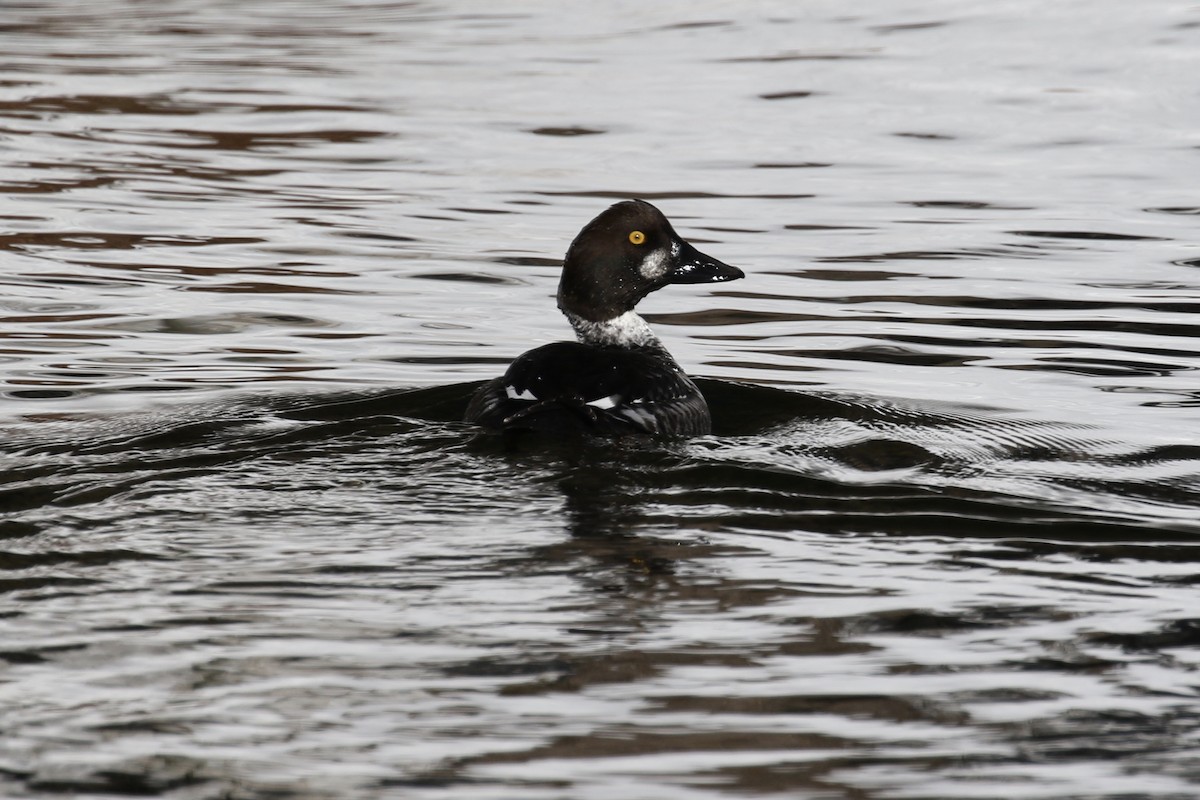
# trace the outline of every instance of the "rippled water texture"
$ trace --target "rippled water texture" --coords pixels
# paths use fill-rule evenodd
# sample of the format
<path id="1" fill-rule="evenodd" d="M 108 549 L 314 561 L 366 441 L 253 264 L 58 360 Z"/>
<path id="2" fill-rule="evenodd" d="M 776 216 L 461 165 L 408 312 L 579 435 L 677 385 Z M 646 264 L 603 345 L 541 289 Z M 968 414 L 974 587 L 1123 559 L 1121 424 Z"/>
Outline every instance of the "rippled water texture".
<path id="1" fill-rule="evenodd" d="M 0 796 L 16 798 L 340 799 L 1037 798 L 1190 800 L 1200 794 L 1200 328 L 1199 5 L 1169 0 L 559 3 L 18 0 L 0 6 L 0 469 Z M 738 283 L 665 289 L 640 308 L 711 400 L 716 433 L 698 440 L 505 446 L 458 423 L 470 391 L 525 348 L 569 336 L 553 300 L 561 255 L 578 228 L 616 198 L 652 200 L 702 249 L 748 272 Z"/>

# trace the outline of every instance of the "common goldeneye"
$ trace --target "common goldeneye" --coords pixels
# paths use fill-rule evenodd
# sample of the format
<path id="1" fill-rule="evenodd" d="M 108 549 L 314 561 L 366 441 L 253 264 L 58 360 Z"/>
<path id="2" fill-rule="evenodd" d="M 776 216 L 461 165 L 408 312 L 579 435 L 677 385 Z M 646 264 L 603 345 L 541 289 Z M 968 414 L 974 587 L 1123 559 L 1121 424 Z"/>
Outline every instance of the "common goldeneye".
<path id="1" fill-rule="evenodd" d="M 465 420 L 496 431 L 530 430 L 563 433 L 571 431 L 611 437 L 630 434 L 698 435 L 711 431 L 710 411 L 701 393 L 672 357 L 648 325 L 633 309 L 644 296 L 669 284 L 722 282 L 745 277 L 742 271 L 703 254 L 678 236 L 665 216 L 656 207 L 639 199 L 613 204 L 583 228 L 567 250 L 557 294 L 558 308 L 566 315 L 579 341 L 551 343 L 520 355 L 502 376 L 485 384 L 473 394 Z"/>

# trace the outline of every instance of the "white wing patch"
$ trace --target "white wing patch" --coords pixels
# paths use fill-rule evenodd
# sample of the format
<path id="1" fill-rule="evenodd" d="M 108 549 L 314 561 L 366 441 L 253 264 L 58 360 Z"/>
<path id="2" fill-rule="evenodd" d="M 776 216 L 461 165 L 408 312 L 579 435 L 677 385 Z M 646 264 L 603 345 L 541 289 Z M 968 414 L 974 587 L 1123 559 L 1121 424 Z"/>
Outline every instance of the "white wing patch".
<path id="1" fill-rule="evenodd" d="M 620 395 L 614 394 L 593 400 L 587 401 L 586 405 L 604 410 L 614 408 L 622 399 Z"/>
<path id="2" fill-rule="evenodd" d="M 643 406 L 636 407 L 628 406 L 623 406 L 618 413 L 624 418 L 629 420 L 643 429 L 650 432 L 657 432 L 659 428 L 658 420 L 654 414 L 649 411 Z"/>
<path id="3" fill-rule="evenodd" d="M 513 385 L 506 385 L 505 390 L 506 394 L 509 399 L 527 401 L 535 401 L 538 399 L 528 388 L 518 393 Z"/>

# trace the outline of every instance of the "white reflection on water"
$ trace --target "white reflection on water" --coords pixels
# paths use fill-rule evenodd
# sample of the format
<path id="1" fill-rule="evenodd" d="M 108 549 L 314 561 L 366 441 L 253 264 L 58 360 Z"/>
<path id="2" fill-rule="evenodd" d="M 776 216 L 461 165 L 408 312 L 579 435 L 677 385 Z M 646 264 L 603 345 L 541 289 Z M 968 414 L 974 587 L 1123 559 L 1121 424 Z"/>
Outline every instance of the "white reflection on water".
<path id="1" fill-rule="evenodd" d="M 333 4 L 260 1 L 7 6 L 0 102 L 8 154 L 0 213 L 0 370 L 7 421 L 0 560 L 4 748 L 0 784 L 12 796 L 581 797 L 641 796 L 1190 797 L 1197 772 L 1194 577 L 1197 368 L 1195 10 L 1188 2 L 1015 4 L 785 2 L 597 5 L 354 2 Z M 795 398 L 718 386 L 721 436 L 684 445 L 619 447 L 598 453 L 500 452 L 425 410 L 421 397 L 370 399 L 376 387 L 437 386 L 492 377 L 515 353 L 569 333 L 553 306 L 558 260 L 574 233 L 604 205 L 631 195 L 656 201 L 692 241 L 750 274 L 742 285 L 658 293 L 642 307 L 691 373 L 793 390 Z M 355 390 L 342 407 L 292 413 L 332 389 Z"/>

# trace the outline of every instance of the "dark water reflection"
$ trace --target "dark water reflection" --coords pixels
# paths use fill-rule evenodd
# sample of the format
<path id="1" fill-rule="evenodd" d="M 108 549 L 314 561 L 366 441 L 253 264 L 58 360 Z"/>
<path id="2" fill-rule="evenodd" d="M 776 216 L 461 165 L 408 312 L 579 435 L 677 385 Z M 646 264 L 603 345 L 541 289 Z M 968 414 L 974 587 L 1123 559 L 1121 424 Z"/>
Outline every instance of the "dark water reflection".
<path id="1" fill-rule="evenodd" d="M 504 797 L 1193 798 L 1200 783 L 1197 574 L 1200 492 L 1196 221 L 1195 9 L 1179 2 L 1061 4 L 1027 10 L 975 3 L 757 3 L 737 8 L 689 4 L 559 6 L 405 2 L 8 3 L 0 14 L 0 131 L 8 156 L 0 182 L 0 463 L 0 794 L 15 797 Z M 750 274 L 739 284 L 656 294 L 643 309 L 711 399 L 715 435 L 685 442 L 501 443 L 458 423 L 468 392 L 526 347 L 566 335 L 552 304 L 561 253 L 579 226 L 607 203 L 633 195 L 656 201 L 691 240 Z"/>
<path id="2" fill-rule="evenodd" d="M 1179 748 L 1197 733 L 1189 652 L 1200 642 L 1194 611 L 1196 522 L 1171 510 L 1195 506 L 1195 481 L 1170 468 L 1184 452 L 1084 458 L 1086 480 L 1062 477 L 1064 460 L 1098 444 L 1017 422 L 998 438 L 991 421 L 704 381 L 724 430 L 697 442 L 508 446 L 456 422 L 474 385 L 196 406 L 158 417 L 38 423 L 7 471 L 4 591 L 19 602 L 6 622 L 11 678 L 7 717 L 19 737 L 8 775 L 27 791 L 157 794 L 192 786 L 210 795 L 268 796 L 303 784 L 305 797 L 405 793 L 555 796 L 563 790 L 605 795 L 616 782 L 632 791 L 851 792 L 876 782 L 925 789 L 934 773 L 940 797 L 982 785 L 999 793 L 1013 772 L 1051 786 L 1086 763 L 1067 791 L 1081 794 L 1100 779 L 1129 788 L 1124 771 L 1154 771 L 1165 796 L 1176 796 L 1192 773 Z M 38 731 L 66 726 L 77 736 L 122 744 L 103 770 L 45 759 Z M 312 771 L 312 759 L 342 765 L 334 776 Z"/>

